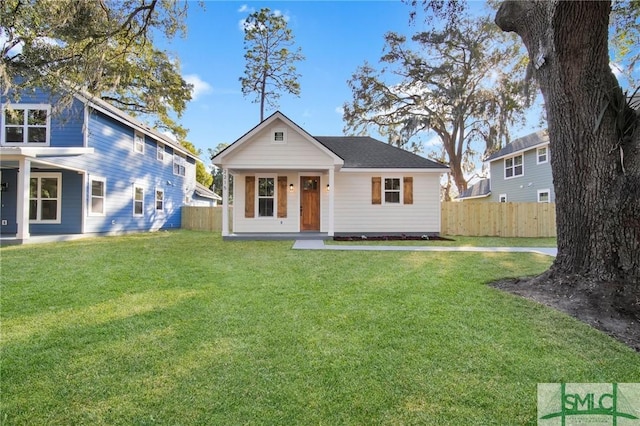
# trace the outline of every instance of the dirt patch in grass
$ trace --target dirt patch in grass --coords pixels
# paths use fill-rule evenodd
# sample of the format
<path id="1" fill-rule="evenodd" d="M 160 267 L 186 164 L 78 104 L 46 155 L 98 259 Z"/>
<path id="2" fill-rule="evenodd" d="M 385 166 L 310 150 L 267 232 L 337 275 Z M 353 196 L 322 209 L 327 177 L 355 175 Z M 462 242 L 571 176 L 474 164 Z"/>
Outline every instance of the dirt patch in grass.
<path id="1" fill-rule="evenodd" d="M 640 353 L 640 303 L 636 295 L 632 295 L 619 289 L 614 285 L 586 281 L 577 277 L 562 280 L 550 279 L 544 274 L 538 277 L 506 279 L 491 283 L 491 286 L 529 299 L 564 312 L 621 341 Z"/>
<path id="2" fill-rule="evenodd" d="M 436 241 L 456 241 L 445 237 L 424 235 L 420 236 L 412 235 L 399 235 L 377 236 L 372 236 L 360 235 L 358 236 L 335 236 L 333 241 L 392 241 L 413 240 Z"/>

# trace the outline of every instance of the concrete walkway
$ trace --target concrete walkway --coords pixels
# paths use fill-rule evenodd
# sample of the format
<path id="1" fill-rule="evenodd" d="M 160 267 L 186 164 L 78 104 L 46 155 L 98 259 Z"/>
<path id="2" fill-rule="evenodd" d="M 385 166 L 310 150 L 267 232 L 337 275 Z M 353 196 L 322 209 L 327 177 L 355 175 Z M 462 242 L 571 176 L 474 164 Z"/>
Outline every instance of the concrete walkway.
<path id="1" fill-rule="evenodd" d="M 505 253 L 518 252 L 534 253 L 552 256 L 556 256 L 557 252 L 557 248 L 523 247 L 481 247 L 459 246 L 393 246 L 371 245 L 325 245 L 323 240 L 296 240 L 292 248 L 300 250 L 338 250 L 347 251 L 351 250 L 364 251 L 412 251 L 435 252 L 501 252 Z"/>

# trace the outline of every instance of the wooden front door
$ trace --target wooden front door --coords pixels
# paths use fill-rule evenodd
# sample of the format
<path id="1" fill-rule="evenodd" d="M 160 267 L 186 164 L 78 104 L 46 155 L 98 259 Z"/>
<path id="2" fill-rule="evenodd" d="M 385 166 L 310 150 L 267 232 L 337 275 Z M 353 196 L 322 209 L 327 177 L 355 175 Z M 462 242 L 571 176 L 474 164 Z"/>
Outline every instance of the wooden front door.
<path id="1" fill-rule="evenodd" d="M 320 231 L 320 176 L 301 176 L 300 181 L 301 194 L 300 203 L 300 231 Z"/>

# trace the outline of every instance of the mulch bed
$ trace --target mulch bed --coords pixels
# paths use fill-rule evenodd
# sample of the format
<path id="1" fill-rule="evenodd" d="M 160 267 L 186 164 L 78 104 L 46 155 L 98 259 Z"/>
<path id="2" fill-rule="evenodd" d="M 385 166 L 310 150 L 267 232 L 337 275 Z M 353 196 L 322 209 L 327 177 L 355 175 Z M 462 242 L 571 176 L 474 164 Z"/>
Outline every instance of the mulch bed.
<path id="1" fill-rule="evenodd" d="M 413 240 L 436 241 L 454 241 L 454 240 L 438 236 L 431 236 L 425 235 L 419 236 L 405 235 L 373 236 L 360 235 L 356 236 L 335 236 L 333 241 L 390 241 Z"/>
<path id="2" fill-rule="evenodd" d="M 489 284 L 494 287 L 537 302 L 564 312 L 593 327 L 615 338 L 640 353 L 640 309 L 637 303 L 629 302 L 635 298 L 625 295 L 616 294 L 612 287 L 601 283 L 595 283 L 578 279 L 570 279 L 563 281 L 545 279 L 545 274 L 538 277 L 520 279 L 516 278 L 500 280 Z"/>

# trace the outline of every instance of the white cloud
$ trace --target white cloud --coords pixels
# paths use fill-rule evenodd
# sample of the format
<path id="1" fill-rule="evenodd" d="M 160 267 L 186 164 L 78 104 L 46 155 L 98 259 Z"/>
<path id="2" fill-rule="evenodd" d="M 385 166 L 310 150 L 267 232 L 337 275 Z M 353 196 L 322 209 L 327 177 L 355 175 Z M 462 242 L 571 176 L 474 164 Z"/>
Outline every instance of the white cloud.
<path id="1" fill-rule="evenodd" d="M 189 84 L 193 85 L 192 94 L 192 100 L 196 100 L 199 96 L 211 93 L 213 89 L 211 85 L 203 80 L 196 74 L 190 74 L 184 76 L 184 80 Z"/>
<path id="2" fill-rule="evenodd" d="M 610 62 L 610 67 L 614 75 L 618 78 L 623 74 L 622 67 L 618 64 L 614 62 Z"/>
<path id="3" fill-rule="evenodd" d="M 341 106 L 337 106 L 339 107 L 336 107 L 334 111 L 338 114 L 342 116 L 343 114 L 344 116 L 344 108 Z"/>
<path id="4" fill-rule="evenodd" d="M 175 142 L 179 141 L 178 140 L 176 136 L 176 135 L 169 131 L 165 131 L 161 133 L 166 136 Z"/>
<path id="5" fill-rule="evenodd" d="M 247 4 L 243 4 L 238 10 L 238 13 L 244 13 L 248 12 L 249 13 L 253 13 L 255 10 L 255 8 L 251 7 L 250 8 Z"/>

